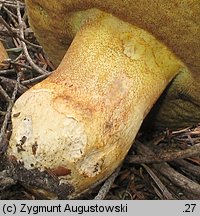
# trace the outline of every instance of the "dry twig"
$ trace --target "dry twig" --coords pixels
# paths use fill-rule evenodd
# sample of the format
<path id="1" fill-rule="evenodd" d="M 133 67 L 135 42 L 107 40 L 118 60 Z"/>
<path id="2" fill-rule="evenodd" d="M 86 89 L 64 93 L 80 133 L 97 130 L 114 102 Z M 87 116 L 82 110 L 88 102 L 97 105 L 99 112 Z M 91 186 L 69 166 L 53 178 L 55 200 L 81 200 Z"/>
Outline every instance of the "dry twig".
<path id="1" fill-rule="evenodd" d="M 160 150 L 158 154 L 148 155 L 145 156 L 145 157 L 142 155 L 138 155 L 128 156 L 127 158 L 127 162 L 130 163 L 138 164 L 145 163 L 145 164 L 152 163 L 159 163 L 164 162 L 171 161 L 179 159 L 187 158 L 195 156 L 200 155 L 200 144 L 196 144 L 192 146 L 191 146 L 186 149 L 182 150 L 170 151 L 171 152 L 164 150 Z"/>
<path id="2" fill-rule="evenodd" d="M 16 27 L 17 25 L 17 20 L 16 22 L 17 16 L 10 11 L 6 6 L 3 6 L 3 8 L 7 13 L 10 18 L 15 25 Z"/>
<path id="3" fill-rule="evenodd" d="M 185 160 L 177 160 L 173 162 L 175 163 L 174 164 L 178 166 L 179 166 L 180 169 L 184 171 L 184 172 L 188 174 L 188 173 L 193 175 L 199 178 L 200 178 L 200 166 L 196 165 L 193 164 Z"/>
<path id="4" fill-rule="evenodd" d="M 12 0 L 0 0 L 0 3 L 4 6 L 15 8 L 17 8 L 16 2 Z M 19 6 L 20 8 L 24 8 L 25 6 L 25 4 L 21 2 L 19 2 Z"/>
<path id="5" fill-rule="evenodd" d="M 4 96 L 3 97 L 7 100 L 5 101 L 10 102 L 10 97 L 1 85 L 0 86 L 0 94 Z"/>
<path id="6" fill-rule="evenodd" d="M 0 70 L 0 76 L 3 75 L 7 75 L 16 73 L 15 72 L 15 70 L 13 69 L 6 69 L 4 70 Z"/>
<path id="7" fill-rule="evenodd" d="M 36 83 L 43 80 L 44 79 L 49 76 L 48 74 L 44 74 L 39 76 L 26 80 L 21 82 L 23 85 L 27 85 L 31 84 Z"/>
<path id="8" fill-rule="evenodd" d="M 1 128 L 0 135 L 0 152 L 4 152 L 5 150 L 5 145 L 4 147 L 5 143 L 4 142 L 6 134 L 6 131 L 9 119 L 10 119 L 11 113 L 12 108 L 18 91 L 20 81 L 21 77 L 21 73 L 19 71 L 17 78 L 17 79 L 13 92 L 11 99 L 10 99 L 6 114 L 4 118 L 4 120 Z"/>
<path id="9" fill-rule="evenodd" d="M 179 173 L 172 168 L 166 163 L 162 163 L 158 164 L 153 164 L 152 166 L 159 172 L 167 178 L 173 183 L 181 188 L 188 193 L 193 194 L 196 196 L 200 197 L 200 185 L 190 179 Z M 147 155 L 152 155 L 156 157 L 156 154 L 148 147 L 147 146 L 140 143 L 138 146 L 138 150 L 140 154 L 143 154 L 143 157 Z"/>
<path id="10" fill-rule="evenodd" d="M 119 166 L 113 173 L 105 182 L 99 191 L 97 195 L 94 199 L 95 200 L 103 200 L 106 196 L 110 189 L 113 184 L 113 183 L 118 175 L 121 168 L 121 166 Z"/>
<path id="11" fill-rule="evenodd" d="M 25 55 L 27 59 L 27 60 L 34 70 L 36 70 L 38 73 L 43 74 L 51 74 L 47 71 L 42 69 L 35 64 L 31 58 L 29 54 L 28 50 L 24 41 L 21 41 L 21 44 Z M 20 37 L 24 39 L 24 33 L 23 28 L 24 24 L 22 19 L 20 9 L 20 4 L 18 0 L 17 3 L 17 13 L 18 21 L 19 25 Z"/>
<path id="12" fill-rule="evenodd" d="M 6 85 L 10 84 L 8 85 L 15 86 L 17 82 L 17 81 L 12 79 L 1 76 L 0 77 L 0 82 L 7 84 Z M 27 87 L 26 87 L 19 83 L 18 93 L 19 92 L 21 94 L 25 92 L 26 90 L 27 92 Z"/>
<path id="13" fill-rule="evenodd" d="M 200 186 L 199 184 L 195 182 L 183 175 L 176 171 L 166 163 L 161 163 L 163 164 L 154 164 L 153 167 L 163 175 L 168 178 L 171 182 L 180 187 L 188 193 L 193 194 L 199 197 L 200 197 Z"/>

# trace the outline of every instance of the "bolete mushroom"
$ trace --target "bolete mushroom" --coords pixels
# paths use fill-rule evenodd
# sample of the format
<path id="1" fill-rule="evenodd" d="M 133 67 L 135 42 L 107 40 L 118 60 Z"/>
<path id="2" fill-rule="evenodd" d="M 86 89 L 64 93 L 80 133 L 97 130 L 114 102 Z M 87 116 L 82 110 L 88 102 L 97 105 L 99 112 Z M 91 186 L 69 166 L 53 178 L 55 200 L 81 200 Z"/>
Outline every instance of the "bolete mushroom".
<path id="1" fill-rule="evenodd" d="M 47 169 L 58 176 L 60 183 L 65 183 L 71 185 L 73 189 L 68 198 L 74 197 L 106 178 L 120 165 L 129 150 L 136 135 L 144 119 L 167 86 L 173 80 L 158 113 L 156 122 L 160 125 L 172 127 L 198 122 L 200 118 L 200 90 L 199 86 L 200 48 L 200 0 L 168 0 L 164 1 L 128 0 L 109 0 L 105 1 L 97 0 L 64 0 L 60 1 L 52 0 L 26 0 L 26 3 L 30 24 L 38 39 L 55 65 L 59 65 L 52 75 L 23 94 L 15 103 L 12 114 L 13 131 L 8 152 L 9 155 L 14 155 L 17 160 L 21 162 L 26 170 L 38 169 L 40 173 Z M 42 192 L 47 198 L 56 193 L 45 188 L 38 188 L 34 190 Z"/>

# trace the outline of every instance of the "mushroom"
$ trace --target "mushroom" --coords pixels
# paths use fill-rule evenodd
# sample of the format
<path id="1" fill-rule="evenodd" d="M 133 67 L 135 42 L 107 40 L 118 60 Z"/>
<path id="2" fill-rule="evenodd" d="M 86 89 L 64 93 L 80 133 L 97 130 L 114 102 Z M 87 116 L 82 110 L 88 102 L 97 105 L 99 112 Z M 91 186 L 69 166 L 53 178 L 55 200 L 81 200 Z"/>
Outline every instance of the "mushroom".
<path id="1" fill-rule="evenodd" d="M 200 95 L 199 85 L 200 49 L 200 7 L 199 0 L 178 0 L 154 1 L 118 0 L 114 1 L 86 0 L 61 1 L 51 0 L 26 0 L 26 3 L 30 24 L 38 39 L 55 65 L 59 65 L 53 74 L 24 93 L 15 103 L 12 114 L 13 130 L 7 155 L 13 156 L 23 165 L 23 169 L 30 172 L 37 170 L 37 174 L 47 170 L 57 176 L 59 183 L 68 185 L 72 188 L 65 198 L 72 198 L 83 192 L 107 178 L 122 162 L 130 148 L 139 129 L 144 119 L 167 86 L 171 83 L 164 100 L 160 106 L 156 121 L 161 126 L 175 127 L 180 125 L 199 121 L 200 115 L 195 116 L 194 111 L 199 115 Z M 58 193 L 44 187 L 37 188 L 33 191 L 42 193 L 46 198 L 59 197 Z"/>
<path id="2" fill-rule="evenodd" d="M 4 60 L 8 59 L 8 55 L 1 41 L 0 42 L 0 69 L 7 69 L 8 68 L 8 64 L 4 63 Z"/>

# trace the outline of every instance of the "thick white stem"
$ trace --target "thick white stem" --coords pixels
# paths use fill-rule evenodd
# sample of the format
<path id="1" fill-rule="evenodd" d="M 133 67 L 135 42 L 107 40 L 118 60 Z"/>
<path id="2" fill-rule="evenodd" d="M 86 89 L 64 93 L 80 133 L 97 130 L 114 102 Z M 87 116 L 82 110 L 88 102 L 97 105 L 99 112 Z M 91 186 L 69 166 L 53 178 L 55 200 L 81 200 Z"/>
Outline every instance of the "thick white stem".
<path id="1" fill-rule="evenodd" d="M 169 50 L 152 36 L 146 32 L 105 13 L 101 14 L 85 24 L 78 33 L 59 67 L 54 74 L 28 91 L 17 100 L 14 107 L 12 120 L 13 124 L 13 131 L 10 143 L 9 154 L 24 162 L 24 166 L 28 169 L 37 168 L 43 170 L 47 168 L 57 173 L 60 169 L 71 172 L 60 177 L 62 182 L 67 181 L 75 187 L 75 194 L 83 191 L 92 185 L 108 176 L 122 161 L 130 148 L 144 118 L 171 79 L 175 76 L 181 65 Z"/>

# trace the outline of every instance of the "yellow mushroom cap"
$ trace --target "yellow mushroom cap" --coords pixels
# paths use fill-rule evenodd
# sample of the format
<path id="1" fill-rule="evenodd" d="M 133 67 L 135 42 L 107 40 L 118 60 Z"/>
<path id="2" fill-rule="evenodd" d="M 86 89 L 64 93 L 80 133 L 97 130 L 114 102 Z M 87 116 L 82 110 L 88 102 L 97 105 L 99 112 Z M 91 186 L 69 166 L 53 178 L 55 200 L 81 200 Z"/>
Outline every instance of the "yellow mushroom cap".
<path id="1" fill-rule="evenodd" d="M 8 60 L 8 55 L 2 43 L 1 42 L 0 40 L 0 69 L 4 69 L 8 68 L 8 64 L 3 63 L 3 60 L 4 62 L 7 58 Z"/>
<path id="2" fill-rule="evenodd" d="M 65 53 L 67 48 L 82 24 L 84 23 L 84 17 L 90 16 L 88 9 L 96 8 L 118 17 L 122 20 L 139 27 L 150 33 L 175 53 L 190 70 L 199 73 L 200 67 L 200 21 L 200 4 L 199 0 L 169 0 L 163 1 L 157 0 L 153 1 L 143 0 L 109 0 L 105 1 L 97 0 L 72 0 L 74 1 L 64 0 L 59 1 L 53 0 L 46 1 L 36 0 L 26 0 L 31 25 L 39 40 L 53 61 L 58 65 Z M 55 50 L 60 50 L 60 52 L 55 54 Z M 48 30 L 48 34 L 44 33 Z"/>

